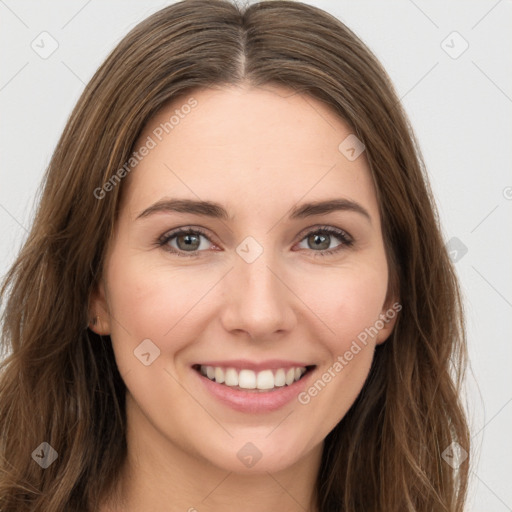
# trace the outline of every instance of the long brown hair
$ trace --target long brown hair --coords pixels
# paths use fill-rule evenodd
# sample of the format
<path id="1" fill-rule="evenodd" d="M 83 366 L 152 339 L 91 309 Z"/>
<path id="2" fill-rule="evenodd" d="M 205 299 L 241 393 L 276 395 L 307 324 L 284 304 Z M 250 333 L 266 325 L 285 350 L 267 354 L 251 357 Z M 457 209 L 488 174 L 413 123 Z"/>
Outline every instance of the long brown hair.
<path id="1" fill-rule="evenodd" d="M 396 291 L 403 307 L 390 339 L 377 347 L 368 379 L 352 408 L 327 437 L 317 483 L 317 505 L 320 512 L 403 511 L 431 512 L 436 511 L 462 512 L 467 490 L 469 459 L 454 469 L 441 456 L 454 440 L 469 453 L 468 425 L 459 396 L 467 358 L 462 307 L 458 283 L 441 236 L 437 212 L 413 132 L 387 75 L 369 49 L 339 20 L 320 9 L 294 1 L 267 1 L 244 7 L 222 0 L 185 0 L 164 8 L 139 24 L 122 40 L 91 79 L 68 120 L 45 175 L 40 203 L 29 236 L 3 283 L 1 295 L 5 300 L 2 343 L 5 358 L 0 365 L 0 509 L 4 512 L 93 511 L 114 488 L 126 455 L 125 385 L 117 369 L 109 337 L 100 337 L 87 328 L 89 295 L 101 276 L 103 259 L 117 217 L 122 179 L 98 200 L 98 192 L 125 165 L 145 124 L 165 103 L 196 88 L 246 83 L 254 85 L 279 84 L 308 94 L 326 103 L 349 124 L 363 143 L 377 191 L 385 243 Z M 34 462 L 33 452 L 44 441 L 57 451 L 57 461 L 45 469 Z"/>

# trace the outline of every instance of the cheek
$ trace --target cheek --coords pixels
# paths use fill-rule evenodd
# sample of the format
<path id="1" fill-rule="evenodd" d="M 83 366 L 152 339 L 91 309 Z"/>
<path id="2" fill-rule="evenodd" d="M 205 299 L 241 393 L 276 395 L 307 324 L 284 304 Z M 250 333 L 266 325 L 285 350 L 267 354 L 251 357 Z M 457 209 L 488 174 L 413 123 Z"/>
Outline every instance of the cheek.
<path id="1" fill-rule="evenodd" d="M 310 276 L 303 279 L 302 284 L 302 296 L 306 297 L 306 304 L 328 329 L 322 329 L 325 333 L 322 337 L 325 344 L 329 346 L 331 354 L 338 354 L 347 350 L 353 340 L 373 326 L 379 318 L 387 292 L 387 266 L 379 264 L 360 265 L 356 267 L 347 267 L 335 272 L 331 270 L 327 278 L 323 279 L 318 276 Z"/>
<path id="2" fill-rule="evenodd" d="M 315 314 L 329 326 L 330 330 L 323 329 L 324 334 L 319 340 L 326 352 L 315 379 L 298 397 L 298 402 L 308 411 L 318 411 L 305 416 L 305 421 L 314 425 L 316 414 L 323 416 L 321 436 L 324 436 L 343 418 L 358 396 L 369 374 L 374 353 L 376 331 L 375 327 L 381 312 L 386 293 L 387 279 L 381 269 L 368 267 L 364 272 L 350 272 L 340 273 L 338 279 L 333 279 L 323 289 L 323 293 L 316 292 L 310 296 Z"/>
<path id="3" fill-rule="evenodd" d="M 173 351 L 180 350 L 180 339 L 186 340 L 175 335 L 185 327 L 193 331 L 195 307 L 200 303 L 204 307 L 208 301 L 206 295 L 219 279 L 210 272 L 191 272 L 190 268 L 170 268 L 164 264 L 155 266 L 148 265 L 144 260 L 147 256 L 126 257 L 120 258 L 114 253 L 110 263 L 107 278 L 109 285 L 109 302 L 113 319 L 111 326 L 111 332 L 114 345 L 123 346 L 124 351 L 128 345 L 132 350 L 143 340 L 148 338 L 154 341 L 162 351 L 166 350 L 165 344 L 172 342 Z"/>
<path id="4" fill-rule="evenodd" d="M 365 263 L 359 260 L 356 266 L 348 266 L 335 273 L 331 272 L 330 280 L 324 280 L 322 288 L 316 287 L 310 297 L 312 308 L 315 312 L 330 328 L 321 339 L 327 355 L 315 379 L 298 398 L 299 403 L 307 410 L 316 411 L 324 416 L 322 427 L 322 435 L 326 435 L 345 415 L 358 396 L 368 376 L 374 353 L 376 331 L 375 327 L 381 313 L 387 290 L 387 266 L 384 259 L 374 258 Z M 313 422 L 314 414 L 310 414 L 305 420 Z"/>

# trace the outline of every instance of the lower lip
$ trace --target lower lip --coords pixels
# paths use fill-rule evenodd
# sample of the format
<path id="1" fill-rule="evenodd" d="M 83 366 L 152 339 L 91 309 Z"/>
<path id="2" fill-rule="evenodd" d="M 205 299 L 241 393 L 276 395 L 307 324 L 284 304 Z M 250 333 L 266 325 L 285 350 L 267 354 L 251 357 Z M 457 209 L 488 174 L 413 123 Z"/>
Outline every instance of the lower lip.
<path id="1" fill-rule="evenodd" d="M 279 387 L 267 392 L 261 392 L 252 390 L 246 391 L 237 390 L 223 384 L 219 384 L 204 376 L 195 369 L 191 369 L 199 378 L 205 387 L 213 396 L 226 405 L 237 411 L 256 414 L 275 411 L 283 407 L 295 399 L 305 388 L 314 370 L 313 367 L 299 380 L 288 386 Z"/>

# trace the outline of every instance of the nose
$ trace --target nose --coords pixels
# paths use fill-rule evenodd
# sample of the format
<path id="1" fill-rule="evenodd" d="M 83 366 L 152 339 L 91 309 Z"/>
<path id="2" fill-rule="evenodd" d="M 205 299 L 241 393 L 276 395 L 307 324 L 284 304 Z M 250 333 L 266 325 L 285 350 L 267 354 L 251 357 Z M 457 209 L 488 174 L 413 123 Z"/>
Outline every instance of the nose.
<path id="1" fill-rule="evenodd" d="M 258 258 L 251 262 L 237 256 L 233 270 L 225 277 L 223 285 L 223 297 L 225 298 L 221 314 L 221 320 L 225 329 L 230 332 L 244 332 L 254 341 L 267 340 L 292 329 L 296 323 L 296 317 L 295 305 L 297 300 L 287 279 L 286 273 L 282 266 L 273 258 L 270 250 L 265 250 Z"/>

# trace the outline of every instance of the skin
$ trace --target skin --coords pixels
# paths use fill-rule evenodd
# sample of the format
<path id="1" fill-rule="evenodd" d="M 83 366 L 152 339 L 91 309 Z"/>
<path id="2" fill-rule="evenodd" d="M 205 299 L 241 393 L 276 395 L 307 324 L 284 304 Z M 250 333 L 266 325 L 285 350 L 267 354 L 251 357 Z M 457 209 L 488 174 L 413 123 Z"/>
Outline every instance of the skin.
<path id="1" fill-rule="evenodd" d="M 123 511 L 207 511 L 316 510 L 311 503 L 325 437 L 346 414 L 367 378 L 375 347 L 389 336 L 395 321 L 389 321 L 306 406 L 295 400 L 274 412 L 251 414 L 232 410 L 208 393 L 190 366 L 198 361 L 243 358 L 256 361 L 277 358 L 317 364 L 311 383 L 322 376 L 365 328 L 373 325 L 395 300 L 387 302 L 388 270 L 375 191 L 365 154 L 350 162 L 337 147 L 353 130 L 323 103 L 283 87 L 228 87 L 199 90 L 164 107 L 148 124 L 135 147 L 141 146 L 154 129 L 192 96 L 199 102 L 138 165 L 120 186 L 124 187 L 115 235 L 108 247 L 102 279 L 91 299 L 91 316 L 99 315 L 94 331 L 111 337 L 116 361 L 127 387 L 128 461 L 119 480 Z M 210 200 L 222 204 L 234 218 L 228 221 L 187 213 L 161 212 L 136 220 L 141 211 L 165 197 Z M 156 244 L 157 239 L 174 228 L 202 227 L 209 237 L 202 237 L 197 257 L 181 257 Z M 299 203 L 336 198 L 351 199 L 366 209 L 372 220 L 354 211 L 337 211 L 309 218 L 288 220 L 288 211 Z M 334 254 L 314 257 L 325 247 L 335 248 L 344 243 L 334 235 L 319 250 L 307 235 L 324 224 L 347 231 L 355 242 Z M 160 349 L 160 355 L 147 367 L 133 354 L 138 345 L 148 337 Z M 248 235 L 262 246 L 264 252 L 250 264 L 235 251 Z M 249 440 L 263 455 L 251 469 L 245 466 L 236 455 Z M 176 238 L 166 244 L 185 254 L 183 241 Z M 107 503 L 102 510 L 119 510 Z"/>

